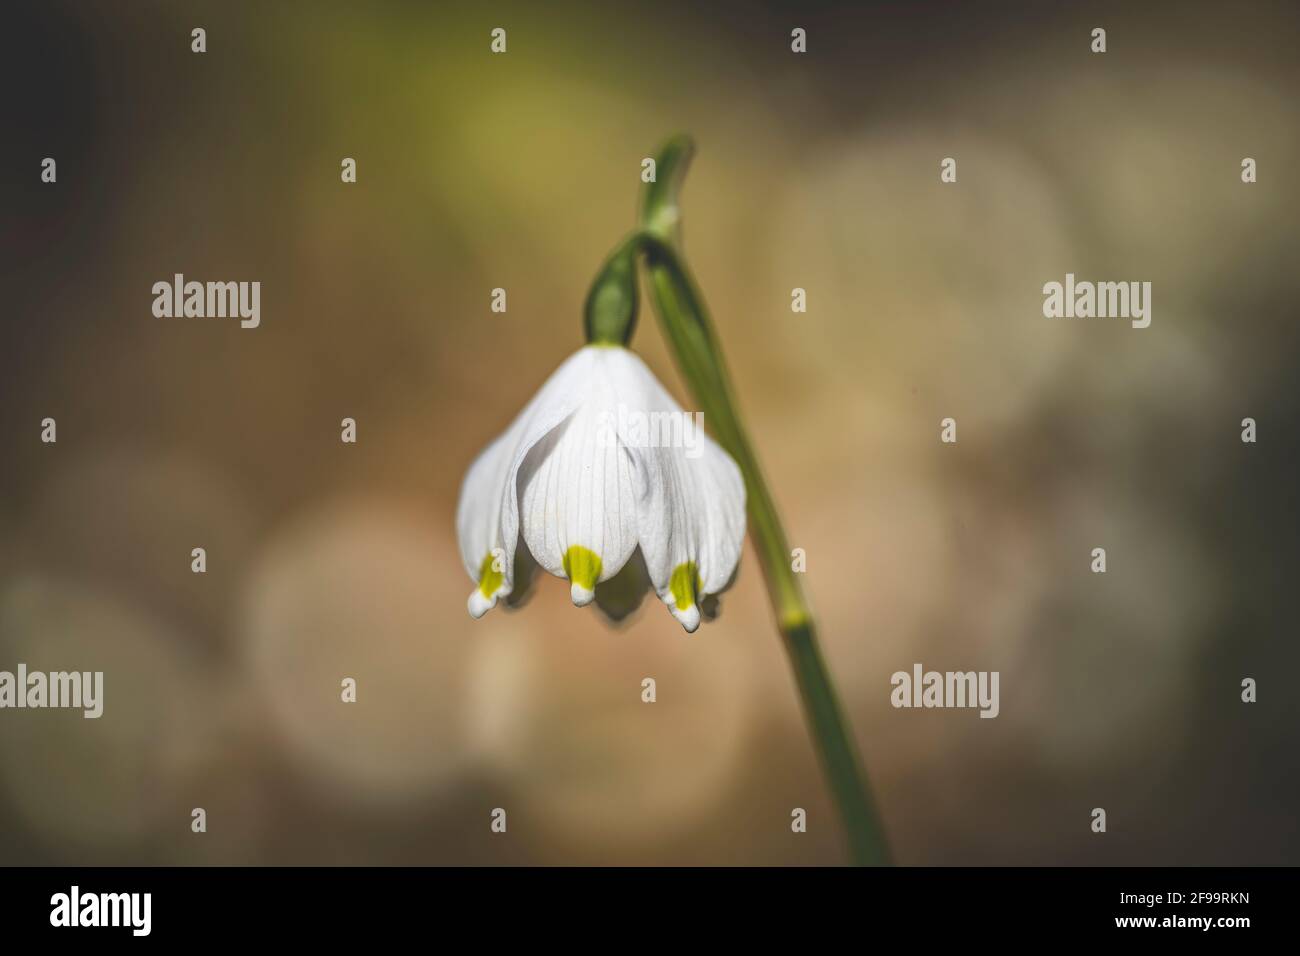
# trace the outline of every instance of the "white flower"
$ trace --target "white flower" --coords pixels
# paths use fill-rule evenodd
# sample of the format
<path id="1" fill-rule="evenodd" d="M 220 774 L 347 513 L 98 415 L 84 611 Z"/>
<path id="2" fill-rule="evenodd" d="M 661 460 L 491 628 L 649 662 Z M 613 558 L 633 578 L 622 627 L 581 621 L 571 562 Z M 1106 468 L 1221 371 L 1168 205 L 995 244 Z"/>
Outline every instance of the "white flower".
<path id="1" fill-rule="evenodd" d="M 476 586 L 468 601 L 470 614 L 477 619 L 513 590 L 515 551 L 520 540 L 544 570 L 570 581 L 574 605 L 591 603 L 597 584 L 617 575 L 640 546 L 651 583 L 674 617 L 691 633 L 700 625 L 700 600 L 727 587 L 739 560 L 745 529 L 745 489 L 740 470 L 730 456 L 700 431 L 682 430 L 680 442 L 654 441 L 639 424 L 666 421 L 665 413 L 690 420 L 638 356 L 619 346 L 587 345 L 569 358 L 556 370 L 510 426 L 472 463 L 462 486 L 456 521 L 463 562 Z"/>

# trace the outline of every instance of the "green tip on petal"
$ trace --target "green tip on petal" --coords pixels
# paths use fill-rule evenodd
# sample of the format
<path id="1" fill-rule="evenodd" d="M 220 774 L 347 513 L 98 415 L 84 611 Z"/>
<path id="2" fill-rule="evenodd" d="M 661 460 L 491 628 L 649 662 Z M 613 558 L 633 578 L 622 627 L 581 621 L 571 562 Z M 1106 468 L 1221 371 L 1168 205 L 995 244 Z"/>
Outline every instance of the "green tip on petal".
<path id="1" fill-rule="evenodd" d="M 669 584 L 669 590 L 678 611 L 685 611 L 696 602 L 697 596 L 702 588 L 702 584 L 696 563 L 692 561 L 688 561 L 677 566 L 672 573 Z"/>
<path id="2" fill-rule="evenodd" d="M 494 556 L 490 552 L 484 559 L 480 567 L 479 580 L 479 590 L 485 598 L 491 598 L 501 587 L 504 579 L 503 572 L 496 569 Z"/>
<path id="3" fill-rule="evenodd" d="M 468 601 L 468 609 L 471 616 L 476 619 L 480 618 L 489 610 L 496 606 L 499 597 L 505 596 L 509 591 L 503 591 L 504 579 L 503 571 L 497 569 L 497 558 L 490 552 L 484 559 L 480 567 L 479 584 L 470 594 Z"/>
<path id="4" fill-rule="evenodd" d="M 571 593 L 574 603 L 580 606 L 587 604 L 594 598 L 594 590 L 599 579 L 602 567 L 602 560 L 598 555 L 589 549 L 579 545 L 573 545 L 568 548 L 562 559 L 562 566 L 571 583 Z"/>

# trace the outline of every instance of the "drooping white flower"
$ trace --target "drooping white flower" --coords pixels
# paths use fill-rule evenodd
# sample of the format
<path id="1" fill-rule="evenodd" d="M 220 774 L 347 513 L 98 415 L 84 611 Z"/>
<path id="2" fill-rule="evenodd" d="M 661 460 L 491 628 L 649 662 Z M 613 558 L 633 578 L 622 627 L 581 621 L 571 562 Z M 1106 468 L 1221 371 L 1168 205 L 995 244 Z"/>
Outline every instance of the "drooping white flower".
<path id="1" fill-rule="evenodd" d="M 741 472 L 730 456 L 697 427 L 638 356 L 618 345 L 586 345 L 557 369 L 509 427 L 472 464 L 462 486 L 456 521 L 464 565 L 475 585 L 467 606 L 476 619 L 513 591 L 515 551 L 521 541 L 542 568 L 570 581 L 573 604 L 581 606 L 593 601 L 596 585 L 616 575 L 640 547 L 653 588 L 688 633 L 699 627 L 701 598 L 721 592 L 730 582 L 740 556 L 745 528 L 745 489 Z"/>

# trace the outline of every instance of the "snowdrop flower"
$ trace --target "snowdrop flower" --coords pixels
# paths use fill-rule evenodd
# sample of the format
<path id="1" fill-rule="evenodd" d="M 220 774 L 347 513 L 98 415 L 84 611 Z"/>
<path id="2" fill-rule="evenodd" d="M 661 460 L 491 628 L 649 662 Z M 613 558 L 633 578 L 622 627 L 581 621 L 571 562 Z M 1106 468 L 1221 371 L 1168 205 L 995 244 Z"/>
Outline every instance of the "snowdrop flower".
<path id="1" fill-rule="evenodd" d="M 621 345 L 597 340 L 570 356 L 550 377 L 514 421 L 470 466 L 461 490 L 456 522 L 463 562 L 475 586 L 468 600 L 469 613 L 477 619 L 513 591 L 516 549 L 522 544 L 545 571 L 569 580 L 573 603 L 581 607 L 593 601 L 596 586 L 617 574 L 640 547 L 653 588 L 688 633 L 701 623 L 700 600 L 726 588 L 737 566 L 745 532 L 745 487 L 739 467 L 721 447 L 690 425 L 677 432 L 684 441 L 660 442 L 642 426 L 647 422 L 691 421 L 641 359 Z"/>
<path id="2" fill-rule="evenodd" d="M 590 288 L 584 318 L 587 345 L 564 362 L 506 430 L 472 463 L 462 487 L 456 520 L 462 557 L 475 588 L 468 599 L 471 616 L 479 617 L 514 591 L 516 556 L 523 567 L 532 558 L 552 574 L 569 579 L 575 605 L 594 601 L 612 614 L 641 570 L 688 633 L 700 625 L 702 599 L 725 588 L 735 572 L 745 532 L 746 490 L 751 493 L 755 549 L 830 788 L 840 809 L 853 860 L 860 864 L 887 864 L 889 848 L 817 641 L 815 623 L 794 568 L 787 539 L 732 395 L 720 346 L 703 299 L 682 256 L 679 192 L 694 149 L 689 136 L 670 139 L 657 154 L 656 175 L 643 188 L 637 227 L 614 251 Z M 686 382 L 741 465 L 699 431 L 692 442 L 649 441 L 632 426 L 648 417 L 685 415 L 640 359 L 626 349 L 637 318 L 639 264 L 643 264 L 657 315 Z"/>

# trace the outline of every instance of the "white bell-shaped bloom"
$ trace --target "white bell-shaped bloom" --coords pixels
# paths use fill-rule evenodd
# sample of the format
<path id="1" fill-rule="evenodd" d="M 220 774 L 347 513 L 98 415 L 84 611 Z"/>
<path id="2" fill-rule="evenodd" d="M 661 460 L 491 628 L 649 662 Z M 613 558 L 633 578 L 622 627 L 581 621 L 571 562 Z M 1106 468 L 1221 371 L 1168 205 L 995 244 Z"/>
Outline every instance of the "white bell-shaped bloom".
<path id="1" fill-rule="evenodd" d="M 461 491 L 456 524 L 464 563 L 475 586 L 468 603 L 471 616 L 479 617 L 513 591 L 515 551 L 520 540 L 543 569 L 570 581 L 572 601 L 580 607 L 593 601 L 596 585 L 616 575 L 640 547 L 653 588 L 688 633 L 699 627 L 701 598 L 723 591 L 732 578 L 740 556 L 745 528 L 745 489 L 741 472 L 730 456 L 702 432 L 700 416 L 685 413 L 640 358 L 621 346 L 587 345 L 562 363 L 508 428 L 471 465 Z"/>

